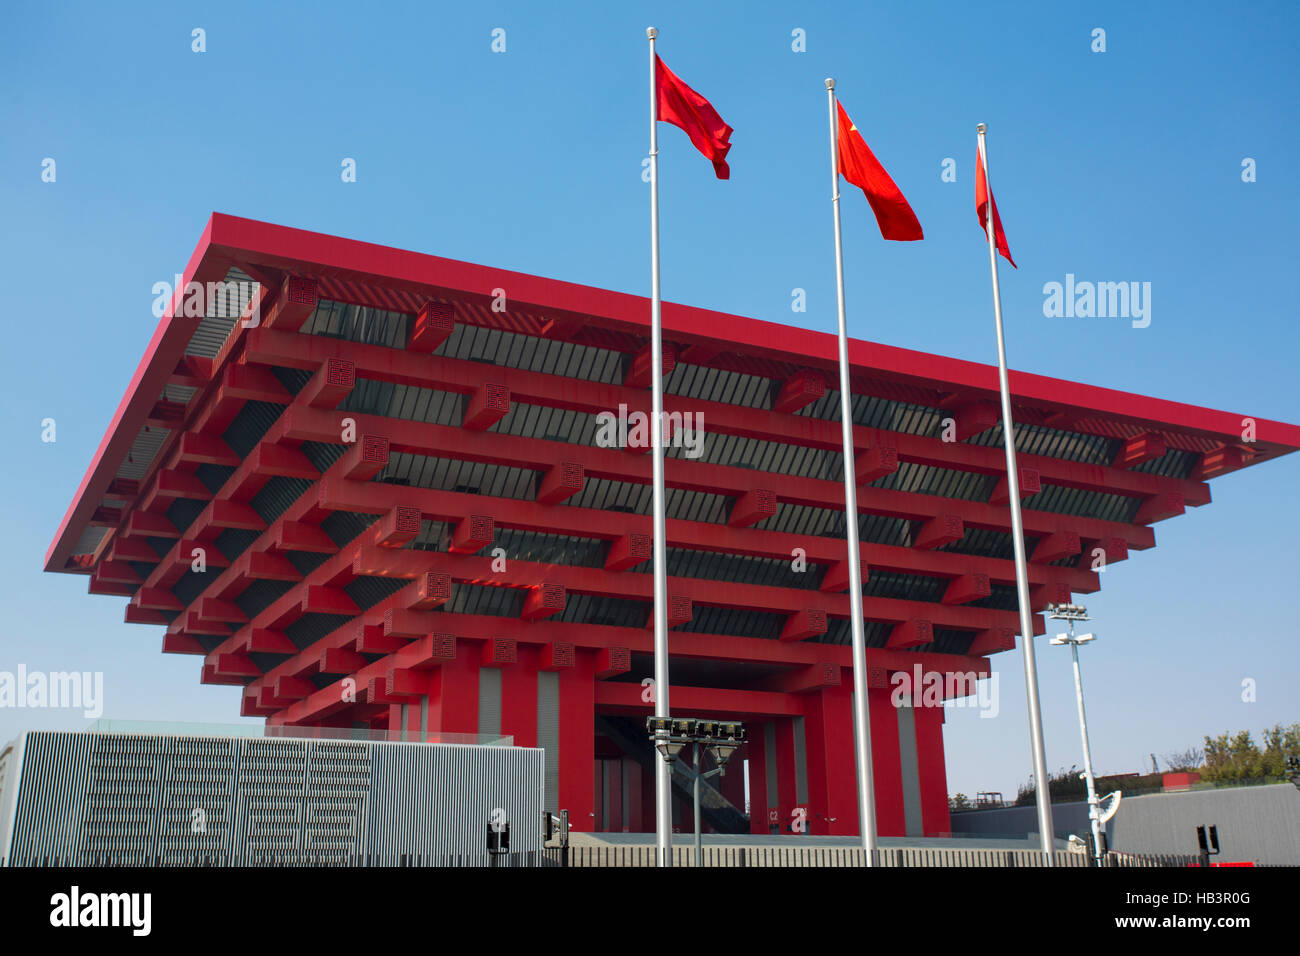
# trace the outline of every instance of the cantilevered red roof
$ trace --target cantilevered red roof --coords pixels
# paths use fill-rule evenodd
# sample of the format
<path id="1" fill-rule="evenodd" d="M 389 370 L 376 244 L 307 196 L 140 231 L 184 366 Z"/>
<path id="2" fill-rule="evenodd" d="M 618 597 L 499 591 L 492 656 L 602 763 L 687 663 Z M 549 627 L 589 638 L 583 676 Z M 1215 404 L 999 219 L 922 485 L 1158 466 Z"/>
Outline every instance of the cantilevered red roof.
<path id="1" fill-rule="evenodd" d="M 648 337 L 650 310 L 647 298 L 213 213 L 182 275 L 186 283 L 220 282 L 240 272 L 274 290 L 290 275 L 314 278 L 322 298 L 383 306 L 414 314 L 430 299 L 457 303 L 457 321 L 632 352 Z M 158 420 L 160 398 L 177 404 L 177 390 L 202 389 L 209 384 L 184 369 L 186 353 L 223 357 L 243 332 L 238 323 L 213 326 L 199 318 L 173 314 L 183 300 L 181 288 L 164 314 L 45 556 L 45 570 L 88 573 L 114 520 L 105 498 L 129 501 L 132 480 L 142 487 L 179 433 Z M 1256 441 L 1242 442 L 1243 415 L 1015 371 L 1010 376 L 1018 421 L 1122 440 L 1150 434 L 1169 448 L 1216 456 L 1207 477 L 1283 455 L 1300 447 L 1300 426 L 1255 418 Z M 664 339 L 676 345 L 681 361 L 781 379 L 804 367 L 821 371 L 835 382 L 837 346 L 834 335 L 672 303 L 663 304 Z M 993 366 L 851 339 L 854 391 L 939 408 L 997 398 L 997 370 Z M 494 289 L 508 289 L 509 311 L 497 313 L 490 308 Z M 122 481 L 129 458 L 131 480 Z"/>

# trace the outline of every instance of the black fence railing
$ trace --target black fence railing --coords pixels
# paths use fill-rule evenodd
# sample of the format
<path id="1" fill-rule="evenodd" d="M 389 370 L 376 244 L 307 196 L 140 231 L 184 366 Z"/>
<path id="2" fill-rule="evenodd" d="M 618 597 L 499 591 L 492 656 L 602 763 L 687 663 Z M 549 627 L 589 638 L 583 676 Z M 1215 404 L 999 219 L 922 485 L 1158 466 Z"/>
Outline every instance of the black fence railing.
<path id="1" fill-rule="evenodd" d="M 88 867 L 171 868 L 212 867 L 307 867 L 311 868 L 368 867 L 513 868 L 560 867 L 590 868 L 601 867 L 654 867 L 657 848 L 647 845 L 585 845 L 498 854 L 479 853 L 447 856 L 264 853 L 232 856 L 128 855 L 85 854 L 0 861 L 0 866 L 77 868 Z M 718 868 L 741 867 L 863 867 L 867 861 L 865 849 L 850 847 L 747 846 L 712 846 L 703 848 L 703 866 Z M 886 848 L 873 851 L 873 866 L 888 868 L 933 867 L 1043 867 L 1049 865 L 1042 851 L 962 848 Z M 1102 860 L 1105 867 L 1189 867 L 1201 863 L 1196 855 L 1111 853 Z M 1050 865 L 1060 867 L 1088 867 L 1092 862 L 1081 852 L 1055 851 Z M 692 867 L 695 859 L 692 847 L 674 846 L 673 866 Z"/>

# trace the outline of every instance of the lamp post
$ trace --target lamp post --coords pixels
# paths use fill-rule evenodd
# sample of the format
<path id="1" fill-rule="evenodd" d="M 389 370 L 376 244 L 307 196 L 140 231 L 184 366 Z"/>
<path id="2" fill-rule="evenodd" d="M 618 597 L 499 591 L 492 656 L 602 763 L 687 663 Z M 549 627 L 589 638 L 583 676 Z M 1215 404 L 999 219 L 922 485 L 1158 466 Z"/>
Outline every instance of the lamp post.
<path id="1" fill-rule="evenodd" d="M 1101 815 L 1091 760 L 1078 652 L 1079 645 L 1094 641 L 1096 636 L 1092 633 L 1075 635 L 1075 621 L 1089 621 L 1085 607 L 1072 604 L 1049 605 L 1049 619 L 1068 621 L 1069 633 L 1058 635 L 1049 642 L 1053 645 L 1069 645 L 1072 651 L 1073 671 L 1082 741 L 1090 825 L 1092 834 L 1093 854 L 1096 864 L 1100 865 L 1102 853 Z"/>
<path id="2" fill-rule="evenodd" d="M 703 779 L 725 773 L 725 767 L 731 756 L 742 746 L 746 734 L 742 723 L 734 721 L 721 721 L 699 718 L 673 718 L 652 716 L 646 718 L 646 727 L 652 742 L 666 763 L 672 765 L 688 742 L 693 748 L 694 764 L 691 768 L 682 767 L 683 771 L 691 775 L 693 782 L 694 828 L 694 858 L 696 867 L 703 867 L 702 834 L 700 807 L 700 786 Z M 717 765 L 714 769 L 706 772 L 701 771 L 701 748 L 712 757 Z"/>

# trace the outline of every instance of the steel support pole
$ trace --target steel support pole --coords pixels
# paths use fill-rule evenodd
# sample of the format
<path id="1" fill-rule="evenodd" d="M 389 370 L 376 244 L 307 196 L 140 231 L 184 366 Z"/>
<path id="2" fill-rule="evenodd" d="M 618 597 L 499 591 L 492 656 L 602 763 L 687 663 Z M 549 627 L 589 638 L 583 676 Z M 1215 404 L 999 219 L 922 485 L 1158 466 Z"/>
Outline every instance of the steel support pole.
<path id="1" fill-rule="evenodd" d="M 831 169 L 838 318 L 839 386 L 840 393 L 845 495 L 845 513 L 849 582 L 853 680 L 853 726 L 860 834 L 866 865 L 871 867 L 877 842 L 874 787 L 870 745 L 870 727 L 863 619 L 862 586 L 853 433 L 852 402 L 848 354 L 839 185 L 838 128 L 834 78 L 825 80 L 828 97 L 831 155 Z"/>
<path id="2" fill-rule="evenodd" d="M 1100 812 L 1090 754 L 1090 745 L 1087 730 L 1085 709 L 1078 652 L 1078 645 L 1074 640 L 1074 626 L 1071 620 L 1070 631 L 1074 678 L 1079 716 L 1085 768 L 1085 777 L 1087 788 L 1090 824 L 1093 837 L 1093 856 L 1099 862 L 1101 857 L 1100 820 Z"/>
<path id="3" fill-rule="evenodd" d="M 660 282 L 657 136 L 656 29 L 651 27 L 646 30 L 649 44 L 650 96 L 650 146 L 649 153 L 651 224 L 651 288 L 652 436 L 654 686 L 655 717 L 669 717 L 669 678 L 667 632 L 666 547 L 663 428 L 661 299 Z M 657 862 L 659 866 L 672 866 L 671 766 L 660 754 L 655 764 L 656 822 Z"/>
<path id="4" fill-rule="evenodd" d="M 986 187 L 985 224 L 990 260 L 999 370 L 999 380 L 1015 565 L 1027 701 L 1029 716 L 1040 841 L 1045 865 L 1051 866 L 1054 838 L 1048 776 L 1045 755 L 1026 561 L 1013 424 L 1000 297 L 996 243 L 993 216 L 993 198 L 985 144 L 986 124 L 977 125 L 978 141 L 978 160 L 982 165 Z"/>

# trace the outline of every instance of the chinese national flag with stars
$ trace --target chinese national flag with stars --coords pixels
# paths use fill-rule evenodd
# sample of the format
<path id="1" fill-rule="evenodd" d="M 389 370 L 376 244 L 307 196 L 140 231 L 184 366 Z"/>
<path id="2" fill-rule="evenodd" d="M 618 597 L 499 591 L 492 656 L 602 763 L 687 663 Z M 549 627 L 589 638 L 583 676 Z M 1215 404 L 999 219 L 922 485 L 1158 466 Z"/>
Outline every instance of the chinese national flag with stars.
<path id="1" fill-rule="evenodd" d="M 841 105 L 837 103 L 838 113 L 838 170 L 846 180 L 862 189 L 874 213 L 883 237 L 888 240 L 913 241 L 923 239 L 923 231 L 912 209 L 897 186 L 871 151 Z"/>

